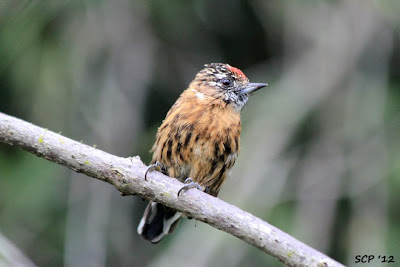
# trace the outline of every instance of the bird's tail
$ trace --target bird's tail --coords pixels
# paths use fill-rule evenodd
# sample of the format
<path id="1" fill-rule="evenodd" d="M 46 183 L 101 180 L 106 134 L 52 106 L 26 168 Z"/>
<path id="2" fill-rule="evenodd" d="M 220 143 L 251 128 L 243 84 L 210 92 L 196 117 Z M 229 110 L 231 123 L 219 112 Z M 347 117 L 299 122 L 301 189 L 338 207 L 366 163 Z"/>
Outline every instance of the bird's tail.
<path id="1" fill-rule="evenodd" d="M 178 224 L 182 213 L 176 211 L 161 204 L 154 202 L 150 201 L 145 211 L 137 229 L 139 235 L 144 239 L 154 244 L 158 243 L 164 236 L 173 232 Z"/>

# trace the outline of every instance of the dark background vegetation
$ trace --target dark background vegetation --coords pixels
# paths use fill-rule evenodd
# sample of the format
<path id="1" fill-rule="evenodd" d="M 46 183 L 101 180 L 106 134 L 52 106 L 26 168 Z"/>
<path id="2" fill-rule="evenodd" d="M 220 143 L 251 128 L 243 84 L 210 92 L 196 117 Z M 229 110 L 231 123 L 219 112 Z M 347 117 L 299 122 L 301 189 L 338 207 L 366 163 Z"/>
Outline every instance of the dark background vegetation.
<path id="1" fill-rule="evenodd" d="M 400 34 L 400 1 L 343 0 L 331 1 L 246 0 L 116 1 L 39 1 L 7 0 L 0 3 L 0 111 L 23 119 L 111 153 L 125 157 L 139 155 L 146 164 L 150 159 L 149 152 L 157 129 L 169 108 L 205 63 L 226 62 L 243 70 L 252 82 L 269 82 L 269 87 L 256 93 L 243 111 L 242 151 L 230 177 L 221 192 L 220 198 L 256 215 L 344 264 L 353 265 L 357 254 L 391 255 L 400 263 L 400 134 Z M 155 246 L 141 240 L 135 232 L 146 203 L 136 197 L 122 197 L 109 185 L 86 177 L 7 145 L 0 144 L 0 233 L 39 266 L 281 266 L 276 260 L 242 241 L 202 223 L 184 220 L 176 232 Z M 0 244 L 0 264 L 8 252 Z"/>

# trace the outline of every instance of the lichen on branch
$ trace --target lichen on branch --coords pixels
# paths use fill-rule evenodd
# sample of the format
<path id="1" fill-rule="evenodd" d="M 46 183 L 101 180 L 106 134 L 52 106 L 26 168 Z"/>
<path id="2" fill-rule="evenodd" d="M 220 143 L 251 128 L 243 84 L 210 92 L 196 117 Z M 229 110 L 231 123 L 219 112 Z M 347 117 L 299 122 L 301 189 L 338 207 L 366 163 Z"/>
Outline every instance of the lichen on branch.
<path id="1" fill-rule="evenodd" d="M 318 251 L 308 246 L 273 226 L 246 212 L 217 198 L 213 197 L 198 190 L 189 190 L 177 197 L 177 193 L 183 185 L 176 179 L 172 179 L 158 172 L 152 172 L 147 181 L 143 178 L 147 167 L 138 157 L 122 158 L 73 140 L 61 135 L 0 112 L 0 142 L 19 147 L 29 152 L 83 174 L 111 184 L 124 195 L 137 195 L 150 200 L 156 201 L 180 211 L 197 220 L 202 221 L 216 228 L 238 237 L 253 246 L 275 257 L 282 262 L 290 266 L 344 266 Z"/>

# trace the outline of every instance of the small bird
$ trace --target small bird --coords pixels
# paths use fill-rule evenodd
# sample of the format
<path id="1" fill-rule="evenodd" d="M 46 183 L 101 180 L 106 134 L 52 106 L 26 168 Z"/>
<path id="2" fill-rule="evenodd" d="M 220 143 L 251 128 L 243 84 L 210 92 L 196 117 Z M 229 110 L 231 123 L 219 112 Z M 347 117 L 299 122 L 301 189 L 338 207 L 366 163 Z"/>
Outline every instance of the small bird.
<path id="1" fill-rule="evenodd" d="M 239 152 L 241 127 L 240 112 L 248 100 L 249 94 L 268 85 L 264 83 L 249 83 L 249 80 L 240 69 L 221 63 L 206 64 L 170 109 L 158 130 L 155 143 L 152 148 L 153 155 L 151 163 L 145 175 L 146 180 L 148 172 L 157 170 L 186 184 L 178 193 L 178 197 L 181 192 L 190 188 L 197 188 L 213 196 L 217 196 L 224 181 L 235 162 Z M 139 224 L 137 231 L 142 238 L 156 244 L 166 235 L 174 231 L 182 215 L 173 209 L 152 201 L 150 201 Z"/>

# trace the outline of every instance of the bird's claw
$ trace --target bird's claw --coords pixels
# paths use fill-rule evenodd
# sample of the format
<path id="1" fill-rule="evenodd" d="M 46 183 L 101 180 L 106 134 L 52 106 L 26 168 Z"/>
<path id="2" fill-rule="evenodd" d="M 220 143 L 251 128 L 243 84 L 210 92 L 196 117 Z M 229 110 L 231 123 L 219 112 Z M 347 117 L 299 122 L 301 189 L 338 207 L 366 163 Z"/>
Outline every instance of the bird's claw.
<path id="1" fill-rule="evenodd" d="M 202 186 L 201 187 L 198 183 L 194 182 L 192 178 L 187 178 L 184 183 L 185 184 L 178 192 L 177 196 L 179 197 L 181 192 L 184 191 L 189 190 L 187 189 L 195 188 L 204 192 L 207 189 Z"/>
<path id="2" fill-rule="evenodd" d="M 146 171 L 144 177 L 145 175 L 145 179 L 147 182 L 147 178 L 148 172 L 153 171 L 155 170 L 159 172 L 163 172 L 164 168 L 163 164 L 161 162 L 157 161 L 156 163 L 149 165 L 148 169 Z"/>

